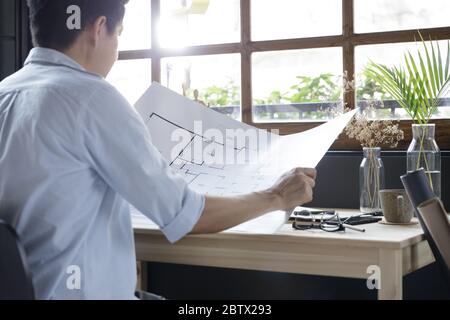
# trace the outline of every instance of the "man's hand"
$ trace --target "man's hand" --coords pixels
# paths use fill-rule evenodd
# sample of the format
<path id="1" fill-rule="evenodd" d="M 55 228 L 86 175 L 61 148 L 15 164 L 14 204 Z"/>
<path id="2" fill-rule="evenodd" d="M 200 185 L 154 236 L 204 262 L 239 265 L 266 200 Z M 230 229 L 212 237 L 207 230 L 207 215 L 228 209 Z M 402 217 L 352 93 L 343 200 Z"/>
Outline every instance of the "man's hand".
<path id="1" fill-rule="evenodd" d="M 315 181 L 317 173 L 315 169 L 303 168 L 296 168 L 287 173 L 280 178 L 272 188 L 268 190 L 268 191 L 276 196 L 278 200 L 278 210 L 291 210 L 295 207 L 312 201 L 313 197 L 313 190 L 315 186 Z"/>

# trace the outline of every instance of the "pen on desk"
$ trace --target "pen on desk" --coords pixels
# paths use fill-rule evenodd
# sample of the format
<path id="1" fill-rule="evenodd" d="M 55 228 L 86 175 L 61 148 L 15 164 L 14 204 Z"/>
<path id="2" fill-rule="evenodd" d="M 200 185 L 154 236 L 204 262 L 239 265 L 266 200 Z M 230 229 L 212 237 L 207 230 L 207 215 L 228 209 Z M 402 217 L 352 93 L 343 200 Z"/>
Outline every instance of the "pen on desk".
<path id="1" fill-rule="evenodd" d="M 344 224 L 343 225 L 344 227 L 355 231 L 361 232 L 365 232 L 365 229 L 358 228 L 350 225 Z"/>

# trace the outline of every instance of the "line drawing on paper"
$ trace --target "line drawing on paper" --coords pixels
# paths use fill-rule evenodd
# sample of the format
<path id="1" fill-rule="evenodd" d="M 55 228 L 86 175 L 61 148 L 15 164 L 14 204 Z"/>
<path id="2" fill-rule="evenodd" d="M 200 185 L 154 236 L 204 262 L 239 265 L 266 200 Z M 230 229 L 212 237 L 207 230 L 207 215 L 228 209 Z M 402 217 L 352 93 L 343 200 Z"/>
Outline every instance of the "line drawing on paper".
<path id="1" fill-rule="evenodd" d="M 182 127 L 158 114 L 152 113 L 147 119 L 146 124 L 152 136 L 161 134 L 170 135 L 176 130 L 184 130 L 186 135 L 189 135 L 190 139 L 185 145 L 179 147 L 180 141 L 174 141 L 164 145 L 164 149 L 158 149 L 170 164 L 171 168 L 183 177 L 193 190 L 207 195 L 224 196 L 236 195 L 263 189 L 268 185 L 269 177 L 257 174 L 249 174 L 243 175 L 235 174 L 239 167 L 245 168 L 248 163 L 244 163 L 240 165 L 228 165 L 224 162 L 215 164 L 206 162 L 203 158 L 204 154 L 195 151 L 195 144 L 203 146 L 198 150 L 205 150 L 210 144 L 214 144 L 213 150 L 220 147 L 222 150 L 222 155 L 231 155 L 235 159 L 241 156 L 250 161 L 248 155 L 252 152 L 256 154 L 257 151 L 249 149 L 246 145 L 236 145 L 230 141 L 221 142 L 215 141 Z M 181 150 L 176 157 L 171 154 L 176 143 Z M 242 153 L 248 153 L 243 156 Z"/>

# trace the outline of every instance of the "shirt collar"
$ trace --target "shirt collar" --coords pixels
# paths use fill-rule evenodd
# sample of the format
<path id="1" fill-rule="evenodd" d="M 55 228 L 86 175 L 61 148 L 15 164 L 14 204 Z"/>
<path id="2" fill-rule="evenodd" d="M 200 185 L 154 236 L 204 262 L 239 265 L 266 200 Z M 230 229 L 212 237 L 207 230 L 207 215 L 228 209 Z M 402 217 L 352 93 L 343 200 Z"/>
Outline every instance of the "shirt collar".
<path id="1" fill-rule="evenodd" d="M 47 48 L 38 47 L 32 49 L 29 54 L 25 62 L 25 65 L 34 63 L 43 64 L 51 64 L 69 67 L 69 68 L 84 72 L 91 73 L 88 72 L 77 62 L 61 52 L 56 50 Z"/>

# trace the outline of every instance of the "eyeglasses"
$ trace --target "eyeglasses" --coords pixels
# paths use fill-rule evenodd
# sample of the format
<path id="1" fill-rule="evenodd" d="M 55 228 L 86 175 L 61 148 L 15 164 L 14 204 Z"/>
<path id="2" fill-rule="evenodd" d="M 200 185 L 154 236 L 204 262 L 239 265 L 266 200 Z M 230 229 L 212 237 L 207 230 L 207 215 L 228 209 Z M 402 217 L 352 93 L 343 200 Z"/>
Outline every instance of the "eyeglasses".
<path id="1" fill-rule="evenodd" d="M 295 212 L 295 218 L 292 225 L 293 229 L 300 230 L 319 229 L 326 232 L 336 232 L 345 231 L 346 228 L 361 232 L 365 232 L 365 230 L 358 228 L 345 224 L 345 223 L 349 218 L 342 220 L 337 212 L 333 211 L 329 211 L 313 212 L 306 210 L 298 212 Z"/>

